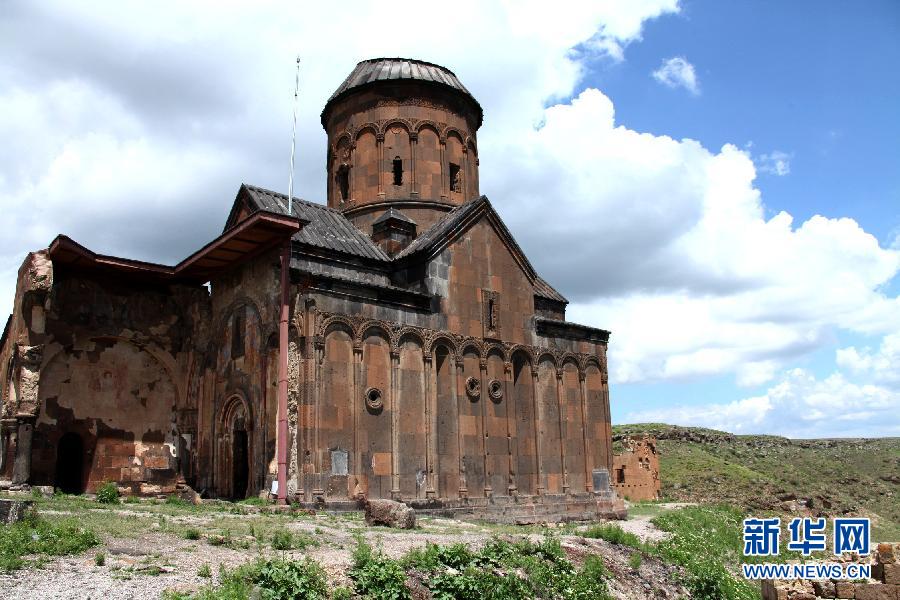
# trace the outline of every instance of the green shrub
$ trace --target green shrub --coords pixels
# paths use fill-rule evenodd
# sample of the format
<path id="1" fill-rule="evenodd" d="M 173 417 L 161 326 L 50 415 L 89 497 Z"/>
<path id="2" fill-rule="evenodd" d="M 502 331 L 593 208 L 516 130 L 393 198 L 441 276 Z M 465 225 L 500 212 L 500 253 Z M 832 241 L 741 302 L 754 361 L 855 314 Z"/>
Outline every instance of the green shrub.
<path id="1" fill-rule="evenodd" d="M 331 600 L 350 600 L 353 598 L 353 594 L 352 590 L 344 586 L 338 586 L 333 589 L 330 596 Z"/>
<path id="2" fill-rule="evenodd" d="M 602 600 L 611 598 L 608 589 L 607 580 L 611 577 L 600 556 L 591 555 L 586 558 L 584 564 L 577 574 L 572 585 L 570 600 Z"/>
<path id="3" fill-rule="evenodd" d="M 383 553 L 374 551 L 371 547 L 362 537 L 358 537 L 356 547 L 352 555 L 352 565 L 349 575 L 353 581 L 357 593 L 367 598 L 382 600 L 404 600 L 410 598 L 409 592 L 405 585 L 406 574 L 400 562 L 386 557 Z"/>
<path id="4" fill-rule="evenodd" d="M 165 502 L 166 505 L 177 506 L 188 506 L 191 504 L 176 495 L 172 494 L 167 496 Z"/>
<path id="5" fill-rule="evenodd" d="M 259 588 L 259 597 L 264 600 L 326 600 L 328 596 L 324 570 L 314 561 L 308 558 L 300 561 L 261 558 L 230 571 L 220 568 L 220 585 L 205 587 L 192 596 L 168 590 L 164 596 L 165 600 L 246 600 L 253 592 L 255 588 Z"/>
<path id="6" fill-rule="evenodd" d="M 638 570 L 642 563 L 642 555 L 638 552 L 634 552 L 629 558 L 628 562 L 630 567 L 634 570 Z"/>
<path id="7" fill-rule="evenodd" d="M 658 545 L 658 551 L 661 557 L 670 562 L 683 566 L 687 572 L 685 583 L 694 598 L 701 600 L 756 600 L 760 597 L 757 588 L 749 582 L 734 576 L 725 565 L 737 565 L 742 559 L 742 526 L 743 512 L 733 507 L 721 505 L 688 507 L 662 514 L 653 519 L 653 523 L 662 530 L 670 532 L 671 536 Z"/>
<path id="8" fill-rule="evenodd" d="M 32 512 L 23 521 L 10 525 L 0 526 L 0 570 L 13 571 L 25 565 L 22 556 L 33 555 L 66 555 L 79 553 L 100 543 L 98 536 L 91 530 L 84 528 L 74 519 L 67 519 L 51 522 L 41 518 Z"/>
<path id="9" fill-rule="evenodd" d="M 96 566 L 104 566 L 106 561 L 105 560 L 105 554 L 102 552 L 98 552 L 95 556 L 95 557 L 94 561 Z"/>
<path id="10" fill-rule="evenodd" d="M 199 530 L 195 528 L 189 528 L 184 531 L 184 538 L 188 540 L 200 540 L 201 534 Z"/>
<path id="11" fill-rule="evenodd" d="M 293 548 L 293 536 L 288 530 L 278 530 L 273 535 L 271 544 L 273 549 L 278 550 L 289 550 Z"/>
<path id="12" fill-rule="evenodd" d="M 535 598 L 560 598 L 568 600 L 609 599 L 607 584 L 609 574 L 599 557 L 589 557 L 579 571 L 567 559 L 558 539 L 548 536 L 537 544 L 526 540 L 512 542 L 496 539 L 489 541 L 480 551 L 474 552 L 462 544 L 443 546 L 427 544 L 425 548 L 411 551 L 399 562 L 406 568 L 421 573 L 434 598 L 439 600 L 488 598 L 497 600 Z M 364 563 L 372 549 L 361 546 L 358 551 Z"/>
<path id="13" fill-rule="evenodd" d="M 198 570 L 197 575 L 204 578 L 211 578 L 212 574 L 211 572 L 211 568 L 209 564 L 206 563 L 200 566 Z"/>
<path id="14" fill-rule="evenodd" d="M 639 537 L 633 533 L 627 532 L 617 525 L 613 524 L 600 524 L 590 528 L 583 533 L 583 537 L 598 539 L 602 539 L 615 544 L 622 545 L 641 550 L 647 550 L 649 547 L 641 541 Z"/>
<path id="15" fill-rule="evenodd" d="M 99 503 L 106 504 L 119 504 L 119 493 L 117 485 L 113 482 L 108 481 L 102 484 L 98 489 L 96 494 L 96 498 Z"/>

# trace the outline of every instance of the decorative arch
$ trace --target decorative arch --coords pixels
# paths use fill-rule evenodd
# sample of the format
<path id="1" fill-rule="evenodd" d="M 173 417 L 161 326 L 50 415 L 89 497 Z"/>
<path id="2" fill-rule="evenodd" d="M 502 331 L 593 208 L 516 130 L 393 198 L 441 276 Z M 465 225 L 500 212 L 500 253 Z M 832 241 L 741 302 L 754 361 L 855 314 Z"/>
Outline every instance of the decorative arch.
<path id="1" fill-rule="evenodd" d="M 216 441 L 216 486 L 219 491 L 219 495 L 234 499 L 246 498 L 255 479 L 254 458 L 255 454 L 254 417 L 251 404 L 242 392 L 235 390 L 227 394 L 216 421 L 217 430 Z"/>
<path id="2" fill-rule="evenodd" d="M 262 330 L 263 324 L 262 312 L 257 304 L 250 296 L 242 295 L 234 300 L 224 309 L 220 313 L 216 320 L 215 337 L 216 343 L 220 346 L 224 342 L 226 327 L 229 320 L 232 315 L 239 307 L 244 306 L 249 307 L 255 315 Z M 260 330 L 260 338 L 264 340 L 266 336 Z"/>
<path id="3" fill-rule="evenodd" d="M 423 120 L 418 123 L 415 130 L 417 134 L 425 129 L 429 129 L 433 130 L 436 135 L 440 138 L 442 137 L 441 128 L 437 123 L 431 120 Z"/>
<path id="4" fill-rule="evenodd" d="M 354 341 L 358 340 L 356 328 L 351 320 L 343 316 L 337 315 L 326 318 L 320 327 L 321 335 L 323 338 L 336 329 L 344 329 Z"/>
<path id="5" fill-rule="evenodd" d="M 467 340 L 462 342 L 461 342 L 459 346 L 458 355 L 460 358 L 464 356 L 468 350 L 472 350 L 478 357 L 480 359 L 485 357 L 482 346 L 474 340 Z"/>
<path id="6" fill-rule="evenodd" d="M 444 346 L 447 350 L 449 355 L 455 357 L 457 356 L 457 346 L 449 336 L 445 335 L 437 335 L 431 339 L 430 344 L 428 347 L 430 355 L 434 355 L 435 351 L 438 346 Z M 461 356 L 462 352 L 458 354 Z"/>
<path id="7" fill-rule="evenodd" d="M 414 339 L 423 349 L 426 348 L 425 338 L 419 330 L 409 327 L 405 327 L 396 332 L 392 341 L 392 351 L 399 352 L 400 348 L 405 340 L 405 339 L 410 338 Z"/>
<path id="8" fill-rule="evenodd" d="M 396 341 L 391 332 L 381 321 L 371 320 L 365 322 L 358 326 L 357 330 L 357 334 L 353 342 L 358 345 L 364 342 L 366 338 L 370 336 L 373 332 L 384 339 L 391 350 L 397 346 Z"/>
<path id="9" fill-rule="evenodd" d="M 538 350 L 535 359 L 535 365 L 545 361 L 549 361 L 552 365 L 555 371 L 558 371 L 560 367 L 560 363 L 558 362 L 557 357 L 553 353 L 548 350 Z"/>
<path id="10" fill-rule="evenodd" d="M 452 126 L 447 126 L 443 131 L 443 137 L 448 139 L 452 136 L 457 137 L 459 142 L 462 147 L 465 147 L 465 142 L 467 135 L 459 129 Z"/>
<path id="11" fill-rule="evenodd" d="M 402 127 L 406 132 L 408 134 L 412 132 L 412 129 L 409 122 L 407 120 L 399 118 L 395 118 L 386 121 L 383 123 L 380 130 L 382 134 L 386 133 L 392 126 L 398 125 Z"/>
<path id="12" fill-rule="evenodd" d="M 377 124 L 373 122 L 368 122 L 361 125 L 355 132 L 354 137 L 354 141 L 358 141 L 363 134 L 368 131 L 377 136 L 382 132 Z"/>
<path id="13" fill-rule="evenodd" d="M 505 347 L 500 344 L 493 343 L 486 346 L 485 351 L 485 358 L 489 357 L 492 355 L 496 355 L 500 357 L 504 362 L 508 362 L 508 355 Z"/>

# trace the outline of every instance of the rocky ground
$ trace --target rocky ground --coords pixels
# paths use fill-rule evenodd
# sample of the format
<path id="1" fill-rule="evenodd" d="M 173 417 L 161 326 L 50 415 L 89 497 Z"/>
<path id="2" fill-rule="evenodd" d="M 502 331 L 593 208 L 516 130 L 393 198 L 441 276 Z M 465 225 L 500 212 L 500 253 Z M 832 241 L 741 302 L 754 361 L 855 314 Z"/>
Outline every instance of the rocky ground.
<path id="1" fill-rule="evenodd" d="M 0 588 L 3 599 L 34 598 L 60 599 L 79 598 L 105 599 L 159 598 L 165 590 L 193 591 L 217 579 L 220 566 L 231 568 L 260 556 L 283 555 L 293 558 L 312 557 L 326 569 L 330 585 L 351 585 L 346 574 L 358 535 L 394 558 L 429 542 L 440 544 L 463 543 L 476 548 L 495 536 L 514 538 L 525 535 L 536 541 L 550 529 L 558 536 L 570 560 L 578 565 L 590 554 L 600 555 L 613 577 L 608 584 L 615 598 L 631 599 L 687 597 L 683 589 L 675 582 L 676 568 L 645 555 L 635 569 L 632 549 L 577 535 L 586 526 L 540 527 L 518 527 L 433 518 L 420 518 L 416 529 L 408 531 L 366 526 L 359 514 L 277 514 L 251 507 L 213 509 L 141 504 L 99 509 L 86 502 L 70 506 L 51 500 L 40 509 L 48 516 L 74 515 L 101 532 L 103 544 L 80 555 L 51 558 L 43 564 L 0 575 Z M 646 541 L 659 540 L 665 535 L 650 523 L 650 515 L 642 514 L 620 524 Z M 295 549 L 283 551 L 271 549 L 271 533 L 281 528 L 293 532 Z M 202 576 L 207 565 L 211 576 Z M 199 533 L 199 539 L 186 539 Z"/>

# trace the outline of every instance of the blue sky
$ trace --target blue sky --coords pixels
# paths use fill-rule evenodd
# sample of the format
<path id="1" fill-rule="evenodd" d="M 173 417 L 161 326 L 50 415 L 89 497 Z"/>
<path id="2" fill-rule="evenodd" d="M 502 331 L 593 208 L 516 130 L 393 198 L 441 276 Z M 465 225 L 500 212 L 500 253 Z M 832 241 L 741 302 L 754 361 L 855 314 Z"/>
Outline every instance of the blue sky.
<path id="1" fill-rule="evenodd" d="M 385 23 L 384 4 L 347 0 L 336 19 L 333 5 L 275 0 L 267 3 L 163 0 L 124 3 L 11 0 L 0 20 L 0 136 L 15 143 L 0 145 L 0 301 L 11 307 L 17 269 L 26 255 L 63 233 L 98 252 L 172 264 L 217 235 L 242 181 L 285 192 L 296 54 L 302 61 L 295 193 L 312 201 L 324 201 L 326 140 L 318 118 L 325 101 L 360 59 L 404 55 L 451 67 L 485 109 L 479 136 L 480 184 L 540 274 L 569 298 L 568 319 L 612 330 L 609 363 L 614 422 L 648 420 L 799 437 L 900 434 L 900 168 L 900 6 L 895 2 L 628 0 L 459 0 L 453 4 L 395 0 L 387 35 L 373 34 L 373 23 Z"/>
<path id="2" fill-rule="evenodd" d="M 591 60 L 581 87 L 598 87 L 616 104 L 616 121 L 634 130 L 697 140 L 711 150 L 731 142 L 747 149 L 755 156 L 779 151 L 788 156 L 789 174 L 759 173 L 754 185 L 762 192 L 768 216 L 784 209 L 801 222 L 817 214 L 832 217 L 851 217 L 887 247 L 900 232 L 900 68 L 900 5 L 895 2 L 838 3 L 774 2 L 706 2 L 682 1 L 680 12 L 647 22 L 642 40 L 626 47 L 626 60 L 618 62 L 602 56 Z M 661 408 L 675 404 L 694 405 L 740 399 L 765 390 L 765 385 L 736 389 L 733 377 L 724 375 L 648 383 L 614 385 L 613 417 L 616 422 L 628 421 L 635 406 Z M 798 359 L 796 364 L 824 378 L 834 369 L 836 347 L 878 344 L 878 337 L 832 330 L 833 342 Z M 700 92 L 665 87 L 650 76 L 666 57 L 682 56 L 695 67 Z M 897 295 L 899 279 L 895 276 L 886 287 L 888 295 Z"/>
<path id="3" fill-rule="evenodd" d="M 686 1 L 678 15 L 667 15 L 646 24 L 642 41 L 628 46 L 625 61 L 616 64 L 602 58 L 592 62 L 584 84 L 599 87 L 616 103 L 618 121 L 636 130 L 696 139 L 709 148 L 752 142 L 754 154 L 778 150 L 791 155 L 789 176 L 763 175 L 756 181 L 770 210 L 786 210 L 802 221 L 815 214 L 852 217 L 884 243 L 900 228 L 900 124 L 898 113 L 900 83 L 900 3 L 889 1 L 846 2 Z M 695 66 L 701 89 L 699 96 L 661 86 L 646 74 L 658 68 L 663 57 L 682 56 Z"/>

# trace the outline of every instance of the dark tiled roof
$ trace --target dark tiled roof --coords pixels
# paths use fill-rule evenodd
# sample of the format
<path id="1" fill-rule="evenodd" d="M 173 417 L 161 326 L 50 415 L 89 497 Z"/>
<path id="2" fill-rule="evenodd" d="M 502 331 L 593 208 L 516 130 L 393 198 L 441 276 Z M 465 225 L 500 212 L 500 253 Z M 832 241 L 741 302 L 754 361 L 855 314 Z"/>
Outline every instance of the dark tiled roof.
<path id="1" fill-rule="evenodd" d="M 472 212 L 488 201 L 484 195 L 472 199 L 453 209 L 444 215 L 427 230 L 423 232 L 395 257 L 398 260 L 415 254 L 430 247 L 444 238 L 469 216 Z"/>
<path id="2" fill-rule="evenodd" d="M 568 303 L 568 300 L 563 296 L 545 280 L 539 276 L 535 280 L 534 285 L 535 295 L 544 298 L 563 303 Z"/>
<path id="3" fill-rule="evenodd" d="M 375 58 L 359 62 L 354 69 L 332 95 L 326 103 L 323 115 L 327 110 L 330 103 L 353 89 L 367 85 L 377 81 L 392 80 L 413 80 L 427 82 L 446 87 L 468 96 L 477 108 L 479 124 L 481 121 L 483 112 L 477 101 L 452 71 L 442 66 L 420 60 L 403 58 Z"/>
<path id="4" fill-rule="evenodd" d="M 394 219 L 413 225 L 417 225 L 417 223 L 403 213 L 390 206 L 384 213 L 373 222 L 373 225 L 388 221 L 390 219 Z"/>
<path id="5" fill-rule="evenodd" d="M 295 198 L 293 202 L 293 213 L 300 218 L 310 222 L 292 239 L 296 242 L 364 258 L 382 261 L 390 261 L 389 256 L 367 236 L 337 211 L 323 205 L 302 200 Z M 257 209 L 283 214 L 287 214 L 287 195 L 245 184 L 243 186 Z"/>

